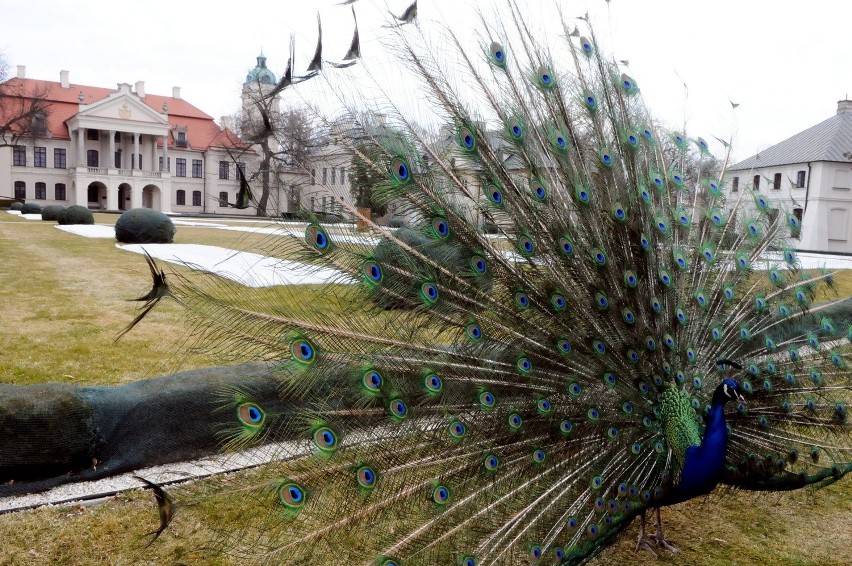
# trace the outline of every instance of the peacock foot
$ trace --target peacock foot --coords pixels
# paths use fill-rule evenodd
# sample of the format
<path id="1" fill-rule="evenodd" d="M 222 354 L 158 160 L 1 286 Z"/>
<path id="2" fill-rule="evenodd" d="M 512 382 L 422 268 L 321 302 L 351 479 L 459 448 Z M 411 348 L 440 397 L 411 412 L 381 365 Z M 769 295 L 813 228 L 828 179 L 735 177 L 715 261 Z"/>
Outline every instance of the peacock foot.
<path id="1" fill-rule="evenodd" d="M 659 506 L 656 510 L 656 532 L 654 536 L 657 548 L 662 548 L 674 554 L 679 552 L 679 549 L 672 545 L 665 539 L 663 529 L 660 513 L 660 509 Z"/>
<path id="2" fill-rule="evenodd" d="M 634 552 L 637 553 L 641 550 L 646 550 L 656 558 L 658 557 L 657 554 L 653 548 L 650 539 L 646 535 L 646 530 L 645 525 L 646 519 L 644 511 L 641 516 L 639 531 L 637 542 Z"/>
<path id="3" fill-rule="evenodd" d="M 671 544 L 661 535 L 655 534 L 654 537 L 657 548 L 661 548 L 666 550 L 674 554 L 679 552 L 679 549 Z"/>

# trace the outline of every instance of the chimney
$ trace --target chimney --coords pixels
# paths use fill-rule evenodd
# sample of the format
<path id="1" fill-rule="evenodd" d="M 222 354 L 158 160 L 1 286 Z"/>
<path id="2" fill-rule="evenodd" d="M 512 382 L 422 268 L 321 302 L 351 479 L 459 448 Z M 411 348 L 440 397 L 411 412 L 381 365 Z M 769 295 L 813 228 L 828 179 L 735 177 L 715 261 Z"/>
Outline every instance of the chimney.
<path id="1" fill-rule="evenodd" d="M 838 102 L 837 114 L 852 113 L 852 100 L 845 99 Z"/>
<path id="2" fill-rule="evenodd" d="M 26 69 L 25 65 L 17 65 L 17 78 L 20 79 L 25 79 L 26 77 Z"/>
<path id="3" fill-rule="evenodd" d="M 145 85 L 144 81 L 137 81 L 135 84 L 135 90 L 136 94 L 140 99 L 144 99 L 145 97 Z"/>
<path id="4" fill-rule="evenodd" d="M 181 94 L 179 85 L 172 88 L 172 98 L 177 99 L 181 99 Z"/>
<path id="5" fill-rule="evenodd" d="M 69 70 L 60 70 L 60 82 L 61 88 L 66 89 L 70 88 L 69 75 Z"/>

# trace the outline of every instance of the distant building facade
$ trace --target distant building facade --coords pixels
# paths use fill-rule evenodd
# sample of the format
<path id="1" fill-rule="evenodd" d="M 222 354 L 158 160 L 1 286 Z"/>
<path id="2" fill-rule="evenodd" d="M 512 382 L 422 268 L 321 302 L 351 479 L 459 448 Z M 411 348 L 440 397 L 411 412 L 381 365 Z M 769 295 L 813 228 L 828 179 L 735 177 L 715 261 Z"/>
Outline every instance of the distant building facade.
<path id="1" fill-rule="evenodd" d="M 798 248 L 803 250 L 838 253 L 852 253 L 852 100 L 840 100 L 836 115 L 730 167 L 727 172 L 726 185 L 730 199 L 736 198 L 738 192 L 746 188 L 752 188 L 767 196 L 774 207 L 793 212 L 802 222 L 803 226 Z"/>
<path id="2" fill-rule="evenodd" d="M 177 213 L 232 213 L 254 214 L 254 209 L 237 210 L 224 203 L 235 203 L 240 186 L 240 178 L 257 159 L 257 154 L 232 131 L 218 126 L 211 117 L 181 98 L 178 86 L 170 96 L 146 94 L 142 80 L 133 85 L 122 83 L 115 89 L 72 84 L 67 71 L 60 72 L 60 82 L 28 79 L 23 66 L 18 66 L 18 74 L 4 83 L 6 95 L 0 103 L 12 103 L 14 97 L 44 97 L 44 110 L 31 134 L 19 138 L 16 146 L 0 148 L 0 195 L 45 204 L 82 205 L 94 210 L 118 211 L 142 207 Z"/>

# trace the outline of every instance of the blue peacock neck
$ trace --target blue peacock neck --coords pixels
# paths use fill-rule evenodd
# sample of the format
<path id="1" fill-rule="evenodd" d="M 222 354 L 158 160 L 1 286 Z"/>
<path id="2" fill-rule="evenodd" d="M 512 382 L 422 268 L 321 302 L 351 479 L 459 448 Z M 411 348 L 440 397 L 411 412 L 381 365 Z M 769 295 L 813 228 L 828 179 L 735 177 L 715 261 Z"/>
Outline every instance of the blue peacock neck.
<path id="1" fill-rule="evenodd" d="M 665 504 L 669 505 L 711 492 L 719 482 L 724 471 L 728 437 L 728 431 L 724 411 L 726 403 L 731 399 L 742 400 L 738 392 L 738 385 L 734 380 L 726 379 L 715 390 L 710 408 L 705 420 L 705 430 L 700 445 L 690 447 L 686 450 L 684 464 L 680 476 L 680 480 L 666 498 Z"/>

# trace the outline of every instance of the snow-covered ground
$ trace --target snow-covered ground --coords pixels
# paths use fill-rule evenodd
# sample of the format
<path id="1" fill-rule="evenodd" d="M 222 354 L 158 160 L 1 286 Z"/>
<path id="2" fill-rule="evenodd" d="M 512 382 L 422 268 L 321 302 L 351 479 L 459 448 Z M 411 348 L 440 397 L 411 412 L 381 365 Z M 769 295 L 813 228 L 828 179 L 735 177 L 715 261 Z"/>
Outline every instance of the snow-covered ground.
<path id="1" fill-rule="evenodd" d="M 213 246 L 194 244 L 116 244 L 121 249 L 142 254 L 145 250 L 153 257 L 169 262 L 212 273 L 250 287 L 261 287 L 277 285 L 310 284 L 324 283 L 336 277 L 340 283 L 352 282 L 341 271 L 330 268 L 319 268 L 298 262 L 268 257 L 257 254 Z"/>
<path id="2" fill-rule="evenodd" d="M 95 224 L 93 225 L 55 225 L 56 229 L 73 234 L 89 238 L 115 238 L 115 231 L 114 226 L 110 225 Z"/>

